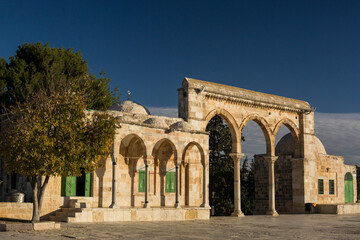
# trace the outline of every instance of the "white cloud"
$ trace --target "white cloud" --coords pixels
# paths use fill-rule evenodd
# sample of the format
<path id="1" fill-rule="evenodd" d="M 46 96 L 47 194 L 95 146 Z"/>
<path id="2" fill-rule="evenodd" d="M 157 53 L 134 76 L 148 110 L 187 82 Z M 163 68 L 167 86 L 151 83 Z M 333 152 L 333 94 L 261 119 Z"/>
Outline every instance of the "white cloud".
<path id="1" fill-rule="evenodd" d="M 319 113 L 315 113 L 315 125 L 316 135 L 322 142 L 328 154 L 344 156 L 345 163 L 350 164 L 355 164 L 360 165 L 360 113 L 352 114 L 339 114 Z"/>
<path id="2" fill-rule="evenodd" d="M 315 129 L 316 135 L 322 142 L 328 154 L 333 155 L 344 156 L 345 162 L 347 164 L 355 164 L 360 165 L 360 113 L 344 114 L 316 113 L 315 114 Z M 243 134 L 245 137 L 245 142 L 242 143 L 242 151 L 249 155 L 265 153 L 266 151 L 264 135 L 258 125 L 254 122 L 250 122 L 243 130 Z M 164 108 L 156 107 L 148 107 L 149 111 L 154 115 L 173 117 L 177 117 L 177 108 L 169 107 Z M 281 138 L 290 131 L 284 126 L 280 128 L 280 129 L 276 138 L 277 143 Z"/>
<path id="3" fill-rule="evenodd" d="M 161 116 L 174 117 L 178 117 L 178 109 L 173 107 L 148 107 L 146 108 L 150 111 L 151 115 Z"/>

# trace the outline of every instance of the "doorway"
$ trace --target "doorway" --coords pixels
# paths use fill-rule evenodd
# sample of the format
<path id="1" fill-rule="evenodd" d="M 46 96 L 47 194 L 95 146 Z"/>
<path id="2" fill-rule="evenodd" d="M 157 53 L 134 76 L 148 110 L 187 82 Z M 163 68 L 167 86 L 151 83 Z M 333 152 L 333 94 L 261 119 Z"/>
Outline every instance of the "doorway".
<path id="1" fill-rule="evenodd" d="M 351 173 L 349 172 L 347 172 L 345 176 L 345 203 L 353 203 L 353 198 L 354 200 L 353 193 L 353 178 Z"/>
<path id="2" fill-rule="evenodd" d="M 74 176 L 62 177 L 61 182 L 61 196 L 79 196 L 90 197 L 91 185 L 91 174 L 83 171 L 81 176 Z"/>

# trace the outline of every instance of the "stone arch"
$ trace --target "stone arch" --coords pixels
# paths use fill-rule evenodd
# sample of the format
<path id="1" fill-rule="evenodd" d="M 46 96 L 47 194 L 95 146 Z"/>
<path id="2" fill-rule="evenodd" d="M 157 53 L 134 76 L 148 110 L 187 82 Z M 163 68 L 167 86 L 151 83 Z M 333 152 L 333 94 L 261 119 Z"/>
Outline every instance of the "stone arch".
<path id="1" fill-rule="evenodd" d="M 269 155 L 273 156 L 275 154 L 272 132 L 267 121 L 263 118 L 260 116 L 256 114 L 251 114 L 246 117 L 243 120 L 240 126 L 239 125 L 239 130 L 240 134 L 245 126 L 251 121 L 252 121 L 256 122 L 261 129 L 264 135 L 266 143 L 266 154 Z"/>
<path id="2" fill-rule="evenodd" d="M 154 179 L 154 187 L 159 186 L 159 189 L 154 189 L 155 194 L 160 193 L 160 206 L 169 206 L 175 202 L 174 196 L 175 186 L 175 172 L 176 164 L 178 164 L 178 152 L 173 142 L 167 138 L 163 138 L 156 142 L 152 150 L 152 155 L 154 159 L 154 173 L 153 171 Z M 170 189 L 167 188 L 169 183 Z"/>
<path id="3" fill-rule="evenodd" d="M 189 142 L 186 146 L 183 151 L 182 158 L 182 162 L 187 163 L 186 161 L 187 151 L 193 147 L 196 146 L 198 149 L 200 153 L 201 157 L 201 163 L 204 164 L 205 164 L 205 154 L 203 149 L 200 144 L 194 141 L 190 142 Z"/>
<path id="4" fill-rule="evenodd" d="M 206 197 L 204 188 L 208 187 L 204 184 L 205 182 L 206 173 L 206 168 L 204 164 L 206 164 L 205 156 L 203 148 L 201 147 L 199 143 L 193 141 L 187 144 L 183 151 L 182 158 L 181 172 L 180 183 L 181 183 L 180 187 L 183 197 L 184 205 L 189 206 L 200 206 L 203 202 L 203 198 Z M 201 191 L 204 194 L 200 195 Z M 200 157 L 200 159 L 197 158 Z"/>
<path id="5" fill-rule="evenodd" d="M 178 160 L 178 156 L 176 147 L 174 143 L 169 139 L 167 138 L 163 138 L 156 142 L 152 148 L 152 155 L 154 158 L 155 159 L 158 157 L 159 151 L 164 143 L 169 143 L 173 151 L 174 155 L 174 161 L 176 162 Z"/>
<path id="6" fill-rule="evenodd" d="M 301 151 L 300 150 L 300 131 L 296 124 L 289 119 L 287 118 L 280 120 L 275 126 L 272 132 L 273 134 L 273 140 L 275 141 L 275 139 L 278 132 L 281 126 L 283 126 L 283 125 L 287 127 L 292 135 L 294 142 L 295 150 L 294 148 L 295 157 L 299 157 Z M 275 148 L 275 142 L 271 145 Z M 275 152 L 275 149 L 272 150 Z"/>
<path id="7" fill-rule="evenodd" d="M 209 112 L 205 118 L 205 124 L 203 127 L 204 132 L 209 122 L 213 117 L 217 115 L 221 117 L 226 123 L 229 126 L 231 134 L 232 142 L 232 152 L 241 152 L 241 134 L 238 129 L 238 125 L 235 119 L 229 112 L 224 109 L 220 108 L 217 108 Z"/>
<path id="8" fill-rule="evenodd" d="M 137 157 L 135 156 L 129 156 L 134 154 L 133 152 L 136 145 L 140 146 L 143 150 L 140 154 L 144 157 L 144 161 L 147 155 L 147 148 L 143 140 L 139 135 L 135 134 L 130 134 L 126 136 L 121 140 L 119 149 L 120 155 L 122 155 L 125 159 L 125 160 L 128 165 L 131 158 L 132 157 Z M 136 154 L 139 155 L 139 153 Z"/>
<path id="9" fill-rule="evenodd" d="M 145 162 L 147 157 L 147 148 L 143 140 L 139 135 L 135 134 L 129 134 L 122 139 L 120 143 L 120 155 L 123 156 L 125 162 L 128 166 L 128 172 L 131 179 L 131 185 L 130 190 L 131 191 L 130 198 L 131 206 L 139 206 L 141 203 L 141 198 L 135 195 L 140 191 L 138 187 L 140 180 L 140 168 L 145 166 Z"/>

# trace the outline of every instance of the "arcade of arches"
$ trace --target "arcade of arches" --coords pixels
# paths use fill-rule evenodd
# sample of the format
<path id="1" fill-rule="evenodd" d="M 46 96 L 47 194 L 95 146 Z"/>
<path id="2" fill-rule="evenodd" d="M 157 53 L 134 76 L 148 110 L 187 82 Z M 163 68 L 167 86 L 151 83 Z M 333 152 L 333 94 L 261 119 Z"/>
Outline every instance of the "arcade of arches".
<path id="1" fill-rule="evenodd" d="M 345 204 L 345 202 L 356 202 L 356 180 L 356 167 L 345 165 L 343 157 L 327 155 L 325 150 L 319 139 L 315 137 L 314 124 L 314 112 L 308 102 L 192 79 L 186 77 L 178 90 L 179 106 L 179 117 L 175 118 L 150 115 L 146 108 L 129 100 L 122 102 L 111 107 L 110 111 L 119 120 L 121 127 L 117 132 L 115 137 L 113 151 L 108 157 L 103 159 L 103 166 L 91 174 L 89 196 L 67 196 L 66 192 L 71 192 L 68 185 L 62 187 L 65 194 L 61 195 L 61 177 L 55 177 L 50 180 L 43 205 L 43 215 L 56 211 L 61 206 L 69 208 L 90 208 L 77 213 L 72 217 L 63 215 L 53 220 L 83 222 L 106 221 L 208 219 L 210 214 L 208 186 L 209 180 L 209 135 L 206 131 L 207 123 L 217 114 L 227 123 L 231 131 L 232 147 L 231 157 L 234 163 L 234 211 L 231 216 L 243 216 L 241 209 L 241 197 L 240 166 L 243 155 L 241 147 L 241 134 L 244 127 L 251 121 L 256 122 L 262 130 L 266 144 L 266 153 L 255 155 L 255 213 L 275 215 L 279 213 L 305 213 L 308 202 L 326 206 L 333 204 Z M 286 126 L 291 133 L 282 138 L 275 147 L 275 139 L 280 126 Z M 10 217 L 3 215 L 0 209 L 0 217 Z"/>

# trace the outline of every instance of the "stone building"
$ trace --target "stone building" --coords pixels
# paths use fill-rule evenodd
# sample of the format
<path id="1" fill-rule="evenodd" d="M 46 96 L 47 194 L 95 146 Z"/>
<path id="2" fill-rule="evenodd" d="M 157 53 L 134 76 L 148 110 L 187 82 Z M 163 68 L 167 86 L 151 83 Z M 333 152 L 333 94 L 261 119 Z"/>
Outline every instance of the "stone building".
<path id="1" fill-rule="evenodd" d="M 92 173 L 85 173 L 78 177 L 55 177 L 50 180 L 45 196 L 42 214 L 46 217 L 58 221 L 79 222 L 106 221 L 208 219 L 210 215 L 208 187 L 209 179 L 209 136 L 206 130 L 207 123 L 216 115 L 220 116 L 230 128 L 232 141 L 232 151 L 231 156 L 234 161 L 235 205 L 233 216 L 244 216 L 241 210 L 240 177 L 240 162 L 244 155 L 241 151 L 241 131 L 252 120 L 260 126 L 266 142 L 266 153 L 256 156 L 256 213 L 277 215 L 277 212 L 303 213 L 307 203 L 324 204 L 316 208 L 322 211 L 340 213 L 338 205 L 357 201 L 354 193 L 351 197 L 350 192 L 356 193 L 356 183 L 355 166 L 344 165 L 343 157 L 326 155 L 325 149 L 315 135 L 314 128 L 314 112 L 308 102 L 192 79 L 186 77 L 178 90 L 179 104 L 179 118 L 174 118 L 151 115 L 145 107 L 129 100 L 120 103 L 111 107 L 110 112 L 119 120 L 121 127 L 116 133 L 112 153 L 102 160 L 103 166 Z M 31 203 L 14 203 L 0 202 L 0 217 L 13 217 L 26 219 L 31 217 Z M 1 170 L 2 183 L 0 200 L 4 201 L 6 192 L 15 187 L 22 191 L 26 191 L 26 178 L 12 177 Z M 279 129 L 284 124 L 292 134 L 285 136 L 275 147 L 275 138 Z M 345 209 L 343 212 L 357 212 L 356 207 L 350 211 Z M 26 199 L 31 202 L 31 195 Z"/>

